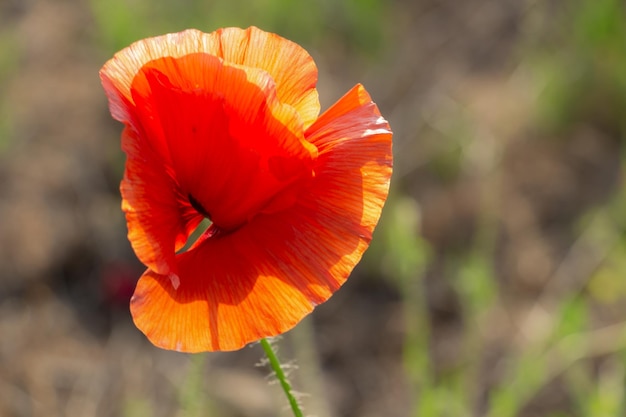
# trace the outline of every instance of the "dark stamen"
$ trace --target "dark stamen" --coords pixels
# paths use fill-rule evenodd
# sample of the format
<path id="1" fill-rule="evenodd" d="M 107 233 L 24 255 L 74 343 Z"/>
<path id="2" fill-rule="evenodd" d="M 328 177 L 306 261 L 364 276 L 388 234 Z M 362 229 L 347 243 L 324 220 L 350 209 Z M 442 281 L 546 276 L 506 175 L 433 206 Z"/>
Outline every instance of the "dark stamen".
<path id="1" fill-rule="evenodd" d="M 190 203 L 193 208 L 202 215 L 210 220 L 211 216 L 194 197 L 190 194 L 189 193 L 188 198 Z"/>

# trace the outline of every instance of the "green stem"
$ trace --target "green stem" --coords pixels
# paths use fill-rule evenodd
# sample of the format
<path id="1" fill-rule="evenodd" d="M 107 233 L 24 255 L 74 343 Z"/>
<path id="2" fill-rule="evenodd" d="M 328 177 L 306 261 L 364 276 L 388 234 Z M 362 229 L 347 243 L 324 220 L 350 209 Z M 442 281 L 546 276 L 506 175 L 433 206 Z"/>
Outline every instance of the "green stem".
<path id="1" fill-rule="evenodd" d="M 291 386 L 281 366 L 281 364 L 270 342 L 264 337 L 260 342 L 269 361 L 271 367 L 280 383 L 281 386 L 289 402 L 295 417 L 303 417 L 303 414 L 294 395 L 293 395 Z"/>

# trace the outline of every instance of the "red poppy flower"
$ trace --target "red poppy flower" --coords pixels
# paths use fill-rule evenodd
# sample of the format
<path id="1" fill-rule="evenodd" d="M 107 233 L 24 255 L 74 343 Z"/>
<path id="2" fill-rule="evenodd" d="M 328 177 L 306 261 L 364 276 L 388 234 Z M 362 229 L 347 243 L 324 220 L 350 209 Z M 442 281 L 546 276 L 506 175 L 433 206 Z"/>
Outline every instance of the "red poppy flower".
<path id="1" fill-rule="evenodd" d="M 246 30 L 230 28 L 206 34 L 193 29 L 139 41 L 118 53 L 99 71 L 113 117 L 125 124 L 121 143 L 127 158 L 121 189 L 131 245 L 148 269 L 139 280 L 130 304 L 134 322 L 156 346 L 182 351 L 233 350 L 255 340 L 289 330 L 342 285 L 368 245 L 387 195 L 392 166 L 391 130 L 363 87 L 358 85 L 318 118 L 317 70 L 311 57 L 299 46 L 276 35 L 252 27 Z M 185 251 L 187 239 L 205 217 L 213 222 L 203 235 Z"/>

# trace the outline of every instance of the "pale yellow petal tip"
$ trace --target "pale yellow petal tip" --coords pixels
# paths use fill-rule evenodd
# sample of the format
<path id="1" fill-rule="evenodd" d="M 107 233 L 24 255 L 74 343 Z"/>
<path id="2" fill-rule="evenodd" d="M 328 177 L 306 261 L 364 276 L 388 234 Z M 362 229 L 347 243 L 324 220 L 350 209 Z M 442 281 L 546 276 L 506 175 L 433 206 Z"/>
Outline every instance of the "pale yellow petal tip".
<path id="1" fill-rule="evenodd" d="M 365 104 L 373 101 L 371 97 L 365 88 L 361 83 L 357 83 L 354 87 L 357 91 L 360 103 Z"/>

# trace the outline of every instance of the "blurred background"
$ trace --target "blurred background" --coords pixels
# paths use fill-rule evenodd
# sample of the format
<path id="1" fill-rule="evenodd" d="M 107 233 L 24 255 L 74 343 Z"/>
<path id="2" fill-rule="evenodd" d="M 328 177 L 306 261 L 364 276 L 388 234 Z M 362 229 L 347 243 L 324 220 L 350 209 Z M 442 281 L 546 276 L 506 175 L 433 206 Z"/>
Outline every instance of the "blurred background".
<path id="1" fill-rule="evenodd" d="M 626 195 L 623 178 L 626 101 L 626 10 L 622 0 L 255 0 L 0 0 L 0 416 L 185 416 L 264 417 L 289 415 L 283 396 L 260 363 L 263 351 L 256 345 L 237 352 L 187 355 L 159 350 L 148 343 L 131 322 L 127 303 L 142 269 L 128 245 L 118 189 L 125 159 L 118 145 L 122 126 L 110 118 L 97 70 L 116 51 L 141 38 L 193 27 L 209 32 L 219 27 L 256 25 L 300 43 L 313 55 L 320 70 L 319 92 L 324 110 L 357 82 L 364 84 L 393 128 L 395 163 L 392 190 L 370 249 L 344 287 L 278 343 L 308 417 L 507 416 L 626 416 Z"/>

